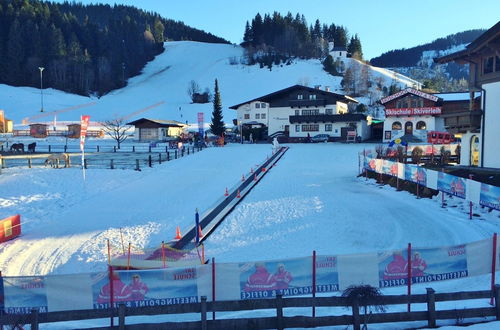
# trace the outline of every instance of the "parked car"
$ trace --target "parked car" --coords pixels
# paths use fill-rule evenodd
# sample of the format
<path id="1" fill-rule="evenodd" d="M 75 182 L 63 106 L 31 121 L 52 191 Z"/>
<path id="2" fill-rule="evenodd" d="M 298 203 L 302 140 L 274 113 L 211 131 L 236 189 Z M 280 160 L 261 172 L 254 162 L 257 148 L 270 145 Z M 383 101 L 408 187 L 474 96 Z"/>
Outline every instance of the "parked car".
<path id="1" fill-rule="evenodd" d="M 327 142 L 330 137 L 328 134 L 319 134 L 312 137 L 311 138 L 311 142 Z"/>

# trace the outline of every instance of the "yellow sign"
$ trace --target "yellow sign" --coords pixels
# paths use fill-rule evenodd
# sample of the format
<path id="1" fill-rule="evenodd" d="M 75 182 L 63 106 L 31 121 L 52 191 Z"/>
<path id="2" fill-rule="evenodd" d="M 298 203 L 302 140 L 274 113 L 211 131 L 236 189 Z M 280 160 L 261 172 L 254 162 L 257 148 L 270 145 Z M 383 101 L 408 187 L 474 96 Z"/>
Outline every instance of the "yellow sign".
<path id="1" fill-rule="evenodd" d="M 8 237 L 12 235 L 12 222 L 11 220 L 7 220 L 3 222 L 4 228 L 4 233 L 5 237 Z"/>
<path id="2" fill-rule="evenodd" d="M 393 141 L 397 144 L 400 144 L 401 143 L 401 139 L 399 138 L 398 138 Z"/>

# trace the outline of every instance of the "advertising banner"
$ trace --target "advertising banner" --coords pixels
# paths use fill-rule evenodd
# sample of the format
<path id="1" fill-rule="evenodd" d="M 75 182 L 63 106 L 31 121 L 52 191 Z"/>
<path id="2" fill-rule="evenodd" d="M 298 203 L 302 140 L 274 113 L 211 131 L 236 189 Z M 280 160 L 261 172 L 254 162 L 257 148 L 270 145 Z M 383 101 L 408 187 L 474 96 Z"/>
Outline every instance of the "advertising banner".
<path id="1" fill-rule="evenodd" d="M 411 262 L 412 274 L 412 283 L 420 283 L 456 279 L 468 276 L 466 246 L 464 245 L 427 249 L 412 249 L 412 258 Z"/>
<path id="2" fill-rule="evenodd" d="M 17 215 L 9 217 L 0 220 L 0 243 L 1 243 L 14 238 L 20 235 L 21 233 L 21 226 L 20 215 Z"/>
<path id="3" fill-rule="evenodd" d="M 481 182 L 480 199 L 480 205 L 492 208 L 498 210 L 500 210 L 500 187 L 489 185 L 482 183 Z"/>
<path id="4" fill-rule="evenodd" d="M 110 282 L 108 273 L 101 273 L 93 274 L 93 286 L 94 308 L 98 309 L 109 308 L 112 294 L 113 291 L 113 304 L 116 308 L 117 304 L 123 303 L 128 307 L 163 306 L 167 305 L 198 302 L 197 279 L 197 273 L 196 268 L 177 268 L 175 269 L 149 270 L 143 271 L 114 271 L 111 276 L 112 280 L 112 286 Z"/>
<path id="5" fill-rule="evenodd" d="M 4 312 L 8 314 L 29 314 L 34 307 L 40 312 L 47 312 L 47 302 L 45 278 L 41 276 L 31 276 L 29 277 L 3 277 L 4 301 Z"/>
<path id="6" fill-rule="evenodd" d="M 382 163 L 382 169 L 381 169 L 383 174 L 390 175 L 394 175 L 392 171 L 392 166 L 394 162 L 387 160 L 383 160 Z"/>
<path id="7" fill-rule="evenodd" d="M 462 278 L 468 276 L 466 247 L 462 245 L 457 246 L 427 249 L 412 249 L 411 254 L 411 262 L 409 266 L 408 261 L 408 250 L 396 250 L 391 253 L 387 252 L 379 253 L 379 284 L 380 288 L 407 285 L 408 281 L 408 267 L 411 266 L 411 276 L 413 284 Z"/>
<path id="8" fill-rule="evenodd" d="M 335 256 L 316 256 L 316 292 L 330 292 L 339 291 L 339 279 L 337 257 Z"/>
<path id="9" fill-rule="evenodd" d="M 427 181 L 427 176 L 426 169 L 419 166 L 409 164 L 405 164 L 405 180 L 420 184 L 421 185 L 425 186 Z"/>
<path id="10" fill-rule="evenodd" d="M 87 130 L 90 118 L 90 116 L 86 115 L 82 115 L 81 118 L 81 122 L 80 141 L 80 149 L 83 153 L 84 150 L 84 147 Z"/>
<path id="11" fill-rule="evenodd" d="M 198 120 L 198 130 L 200 138 L 201 139 L 205 138 L 204 137 L 204 126 L 203 128 L 204 122 L 204 113 L 202 112 L 198 112 L 197 116 Z"/>
<path id="12" fill-rule="evenodd" d="M 312 263 L 310 258 L 294 259 L 283 261 L 244 263 L 239 265 L 240 273 L 240 287 L 241 299 L 271 298 L 276 296 L 276 294 L 281 294 L 284 296 L 290 296 L 312 294 Z"/>
<path id="13" fill-rule="evenodd" d="M 449 194 L 465 199 L 466 195 L 466 179 L 450 175 L 443 172 L 438 172 L 438 179 L 437 186 L 438 190 L 442 191 Z"/>

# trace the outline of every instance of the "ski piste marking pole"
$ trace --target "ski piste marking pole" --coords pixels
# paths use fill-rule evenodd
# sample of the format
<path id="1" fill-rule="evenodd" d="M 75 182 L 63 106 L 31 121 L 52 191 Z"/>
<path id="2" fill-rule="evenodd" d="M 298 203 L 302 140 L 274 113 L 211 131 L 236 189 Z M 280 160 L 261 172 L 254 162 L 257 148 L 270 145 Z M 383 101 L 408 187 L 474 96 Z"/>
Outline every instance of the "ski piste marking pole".
<path id="1" fill-rule="evenodd" d="M 491 288 L 492 292 L 494 292 L 495 286 L 496 265 L 496 260 L 497 240 L 497 233 L 494 233 L 493 238 L 492 264 L 491 283 Z M 490 305 L 494 305 L 493 304 L 494 297 L 492 296 L 490 300 Z M 499 304 L 499 302 L 496 302 L 496 304 Z"/>
<path id="2" fill-rule="evenodd" d="M 215 274 L 216 276 L 215 259 L 213 256 L 212 261 L 212 302 L 215 303 L 216 291 L 216 285 L 215 283 L 216 279 Z M 215 320 L 215 311 L 214 304 L 212 304 L 212 319 Z"/>
<path id="3" fill-rule="evenodd" d="M 411 285 L 412 279 L 411 264 L 412 266 L 411 257 L 411 243 L 408 243 L 407 257 L 408 268 L 407 266 L 408 280 L 408 287 L 407 292 L 409 298 L 411 295 Z M 411 310 L 411 303 L 409 302 L 407 306 L 407 311 L 410 312 Z"/>
<path id="4" fill-rule="evenodd" d="M 312 267 L 312 294 L 313 298 L 312 307 L 312 317 L 315 318 L 316 312 L 315 307 L 316 287 L 316 252 L 317 251 L 313 250 Z"/>

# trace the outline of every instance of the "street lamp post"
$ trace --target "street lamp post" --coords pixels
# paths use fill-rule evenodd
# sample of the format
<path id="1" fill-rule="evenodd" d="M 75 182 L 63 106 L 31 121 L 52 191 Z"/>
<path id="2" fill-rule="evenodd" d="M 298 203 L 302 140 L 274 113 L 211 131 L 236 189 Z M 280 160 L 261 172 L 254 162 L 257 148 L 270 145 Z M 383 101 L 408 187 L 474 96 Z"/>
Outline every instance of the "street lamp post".
<path id="1" fill-rule="evenodd" d="M 41 112 L 45 111 L 43 109 L 43 73 L 44 67 L 39 67 L 40 73 L 40 84 L 41 100 Z"/>

